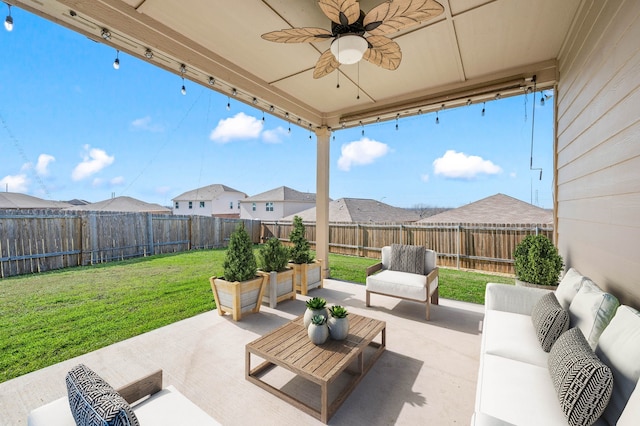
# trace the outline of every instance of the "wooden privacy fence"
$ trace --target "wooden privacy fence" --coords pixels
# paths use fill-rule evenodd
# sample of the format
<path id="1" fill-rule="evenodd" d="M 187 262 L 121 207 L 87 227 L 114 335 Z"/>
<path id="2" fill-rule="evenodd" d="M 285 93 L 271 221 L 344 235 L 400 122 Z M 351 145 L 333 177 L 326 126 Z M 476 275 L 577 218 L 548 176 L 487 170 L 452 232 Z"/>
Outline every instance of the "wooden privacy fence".
<path id="1" fill-rule="evenodd" d="M 438 252 L 438 265 L 453 267 L 460 269 L 472 269 L 513 274 L 513 253 L 517 244 L 529 234 L 543 234 L 553 241 L 553 226 L 548 224 L 424 224 L 382 224 L 360 223 L 331 223 L 329 229 L 329 251 L 333 253 L 376 258 L 380 257 L 382 247 L 396 243 L 400 244 L 423 245 Z M 291 222 L 262 222 L 261 238 L 263 241 L 271 237 L 276 237 L 288 243 L 292 226 Z M 316 232 L 315 223 L 305 223 L 307 237 L 313 248 Z"/>
<path id="2" fill-rule="evenodd" d="M 46 210 L 0 210 L 0 278 L 16 275 L 34 273 L 73 266 L 87 265 L 163 253 L 170 253 L 224 246 L 238 223 L 242 221 L 256 244 L 260 238 L 260 225 L 258 221 L 198 216 L 155 215 L 148 213 L 97 212 Z"/>

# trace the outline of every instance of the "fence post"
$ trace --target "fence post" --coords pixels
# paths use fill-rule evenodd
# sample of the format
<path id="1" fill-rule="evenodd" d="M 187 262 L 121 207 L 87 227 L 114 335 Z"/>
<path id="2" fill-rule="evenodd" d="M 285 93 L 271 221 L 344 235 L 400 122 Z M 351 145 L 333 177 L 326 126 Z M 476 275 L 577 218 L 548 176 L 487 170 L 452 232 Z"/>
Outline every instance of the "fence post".
<path id="1" fill-rule="evenodd" d="M 98 247 L 97 228 L 97 220 L 96 213 L 90 213 L 89 216 L 90 245 L 91 249 L 91 259 L 90 264 L 94 264 L 96 260 L 93 256 L 97 256 Z"/>
<path id="2" fill-rule="evenodd" d="M 153 228 L 152 215 L 151 213 L 147 213 L 147 237 L 149 248 L 149 255 L 153 255 L 155 254 L 154 247 L 154 241 Z"/>
<path id="3" fill-rule="evenodd" d="M 356 223 L 355 237 L 356 247 L 356 256 L 360 256 L 361 251 L 360 236 L 360 227 L 359 223 Z"/>
<path id="4" fill-rule="evenodd" d="M 401 223 L 399 226 L 400 240 L 400 244 L 404 244 L 403 231 L 403 226 Z"/>
<path id="5" fill-rule="evenodd" d="M 456 249 L 456 265 L 457 269 L 460 269 L 460 265 L 461 245 L 461 225 L 458 225 L 457 228 Z"/>

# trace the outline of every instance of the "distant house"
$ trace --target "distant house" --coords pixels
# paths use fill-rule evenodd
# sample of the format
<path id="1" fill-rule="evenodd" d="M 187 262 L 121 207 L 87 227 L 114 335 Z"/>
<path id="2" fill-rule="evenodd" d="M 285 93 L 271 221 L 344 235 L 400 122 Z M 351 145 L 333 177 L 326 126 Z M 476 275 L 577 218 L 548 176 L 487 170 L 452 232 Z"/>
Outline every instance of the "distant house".
<path id="1" fill-rule="evenodd" d="M 503 194 L 497 194 L 454 209 L 422 219 L 417 223 L 476 223 L 499 224 L 553 224 L 553 212 Z"/>
<path id="2" fill-rule="evenodd" d="M 83 211 L 94 211 L 117 212 L 134 212 L 141 213 L 164 214 L 171 214 L 171 210 L 158 204 L 145 202 L 131 197 L 124 196 L 120 196 L 94 203 L 69 207 L 64 210 Z"/>
<path id="3" fill-rule="evenodd" d="M 257 219 L 269 221 L 274 220 L 279 220 L 286 216 L 291 215 L 315 206 L 316 196 L 314 193 L 308 193 L 300 192 L 286 186 L 282 186 L 244 199 L 240 201 L 240 218 L 245 219 Z"/>
<path id="4" fill-rule="evenodd" d="M 189 191 L 188 191 L 172 199 L 173 205 L 173 214 L 178 215 L 194 215 L 236 218 L 240 218 L 240 201 L 248 197 L 245 193 L 221 184 L 213 184 Z"/>
<path id="5" fill-rule="evenodd" d="M 0 195 L 0 209 L 63 209 L 70 206 L 70 204 L 65 202 L 46 200 L 36 197 L 20 193 L 2 192 Z"/>
<path id="6" fill-rule="evenodd" d="M 357 222 L 362 223 L 366 222 L 373 223 L 388 223 L 393 222 L 398 223 L 415 222 L 419 220 L 420 216 L 414 212 L 405 209 L 392 206 L 373 199 L 345 198 L 340 198 L 329 203 L 329 222 L 353 223 Z M 284 221 L 292 220 L 295 215 L 299 216 L 306 222 L 316 222 L 316 208 L 314 207 L 307 210 L 283 218 Z"/>

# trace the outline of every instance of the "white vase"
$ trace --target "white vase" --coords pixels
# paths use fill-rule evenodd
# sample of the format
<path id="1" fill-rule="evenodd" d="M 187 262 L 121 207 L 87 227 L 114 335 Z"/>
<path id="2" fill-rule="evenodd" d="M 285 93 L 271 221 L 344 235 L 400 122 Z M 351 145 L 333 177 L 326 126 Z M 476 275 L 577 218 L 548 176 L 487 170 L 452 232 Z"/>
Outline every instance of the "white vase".
<path id="1" fill-rule="evenodd" d="M 325 308 L 317 309 L 313 309 L 307 308 L 304 314 L 303 320 L 303 324 L 306 330 L 308 328 L 311 323 L 311 318 L 316 315 L 321 315 L 328 319 L 328 315 L 326 307 Z"/>
<path id="2" fill-rule="evenodd" d="M 348 336 L 349 330 L 349 324 L 348 317 L 341 318 L 337 318 L 330 316 L 327 322 L 331 338 L 335 340 L 344 340 Z"/>
<path id="3" fill-rule="evenodd" d="M 322 325 L 318 325 L 311 323 L 307 329 L 309 338 L 315 345 L 319 345 L 325 343 L 329 336 L 329 329 L 326 323 Z"/>

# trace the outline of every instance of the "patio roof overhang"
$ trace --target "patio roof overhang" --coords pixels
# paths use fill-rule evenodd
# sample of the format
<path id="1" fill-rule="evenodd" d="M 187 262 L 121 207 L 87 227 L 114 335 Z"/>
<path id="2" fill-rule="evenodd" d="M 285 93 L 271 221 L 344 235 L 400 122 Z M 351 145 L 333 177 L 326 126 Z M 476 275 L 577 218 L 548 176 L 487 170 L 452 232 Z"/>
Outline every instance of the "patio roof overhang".
<path id="1" fill-rule="evenodd" d="M 330 28 L 330 22 L 314 0 L 295 1 L 277 0 L 191 0 L 187 2 L 174 0 L 7 0 L 12 4 L 181 76 L 181 65 L 185 65 L 185 78 L 280 117 L 304 127 L 349 127 L 437 110 L 495 99 L 496 95 L 509 96 L 520 94 L 533 86 L 532 77 L 536 76 L 537 89 L 553 88 L 558 78 L 557 60 L 583 0 L 537 0 L 439 0 L 444 7 L 444 14 L 390 36 L 402 49 L 402 61 L 397 70 L 389 71 L 361 60 L 357 65 L 342 65 L 339 70 L 319 79 L 312 78 L 315 62 L 330 45 L 330 41 L 318 43 L 284 44 L 265 41 L 259 36 L 270 31 L 295 27 L 311 27 Z M 360 7 L 366 13 L 384 0 L 361 0 Z"/>

